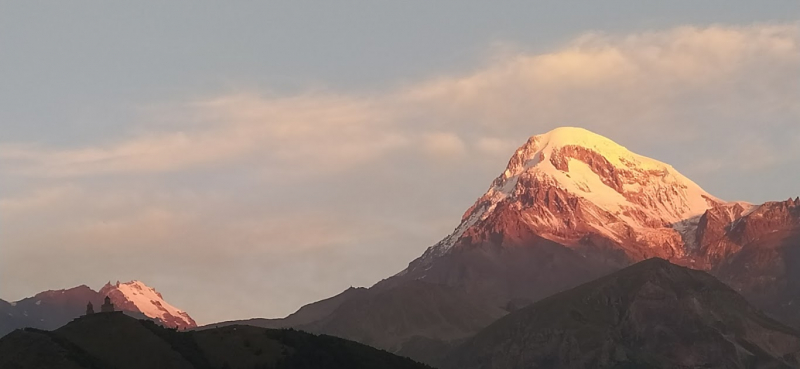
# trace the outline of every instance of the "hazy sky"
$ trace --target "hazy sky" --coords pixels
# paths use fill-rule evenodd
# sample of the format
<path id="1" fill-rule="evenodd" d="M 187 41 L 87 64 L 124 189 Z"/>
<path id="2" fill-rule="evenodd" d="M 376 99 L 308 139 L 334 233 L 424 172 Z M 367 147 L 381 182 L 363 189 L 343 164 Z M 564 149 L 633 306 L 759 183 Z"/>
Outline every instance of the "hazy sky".
<path id="1" fill-rule="evenodd" d="M 760 202 L 800 196 L 800 1 L 527 1 L 407 1 L 135 2 L 41 1 L 3 2 L 0 11 L 0 299 L 17 300 L 43 290 L 137 279 L 157 288 L 169 302 L 186 310 L 201 323 L 238 318 L 284 316 L 302 305 L 337 293 L 350 286 L 368 286 L 397 272 L 456 226 L 462 214 L 504 168 L 509 157 L 528 137 L 561 126 L 580 126 L 604 135 L 638 153 L 668 162 L 713 194 L 724 199 Z"/>

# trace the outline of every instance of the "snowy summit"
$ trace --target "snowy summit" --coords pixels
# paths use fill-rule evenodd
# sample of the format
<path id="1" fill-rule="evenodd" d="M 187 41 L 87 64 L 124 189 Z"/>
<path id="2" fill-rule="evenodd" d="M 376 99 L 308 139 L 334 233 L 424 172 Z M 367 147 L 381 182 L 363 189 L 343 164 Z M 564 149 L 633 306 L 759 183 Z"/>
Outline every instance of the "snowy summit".
<path id="1" fill-rule="evenodd" d="M 708 193 L 695 183 L 667 164 L 635 153 L 607 138 L 582 128 L 562 127 L 530 138 L 514 152 L 506 168 L 490 187 L 463 216 L 461 224 L 447 237 L 426 251 L 419 264 L 426 265 L 432 258 L 446 254 L 453 247 L 468 240 L 472 243 L 490 238 L 490 234 L 500 232 L 506 235 L 518 231 L 505 229 L 503 219 L 520 219 L 530 231 L 540 236 L 565 245 L 574 245 L 590 234 L 599 234 L 615 243 L 662 244 L 670 248 L 669 254 L 682 255 L 695 244 L 694 233 L 699 217 L 713 207 L 730 205 Z M 504 215 L 514 213 L 514 217 Z"/>
<path id="2" fill-rule="evenodd" d="M 160 293 L 153 288 L 148 286 L 142 282 L 136 280 L 121 284 L 118 280 L 113 286 L 109 281 L 100 291 L 101 294 L 109 296 L 117 308 L 123 310 L 140 312 L 148 317 L 160 320 L 166 325 L 172 327 L 184 328 L 197 327 L 196 322 L 185 312 L 178 309 L 165 301 Z"/>

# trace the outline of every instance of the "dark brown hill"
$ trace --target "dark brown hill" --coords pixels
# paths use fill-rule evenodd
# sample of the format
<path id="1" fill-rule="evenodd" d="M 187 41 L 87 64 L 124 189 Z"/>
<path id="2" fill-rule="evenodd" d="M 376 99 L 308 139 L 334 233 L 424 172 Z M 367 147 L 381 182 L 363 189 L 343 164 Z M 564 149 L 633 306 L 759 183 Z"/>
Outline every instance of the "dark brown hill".
<path id="1" fill-rule="evenodd" d="M 413 340 L 425 339 L 434 342 L 447 343 L 467 338 L 506 313 L 503 310 L 483 303 L 458 289 L 419 281 L 411 281 L 391 288 L 370 290 L 370 293 L 348 300 L 326 318 L 301 327 L 312 332 L 321 332 L 357 341 L 393 352 L 399 352 L 404 349 L 407 343 Z"/>
<path id="2" fill-rule="evenodd" d="M 86 369 L 138 369 L 142 368 L 235 369 L 272 368 L 276 369 L 349 368 L 425 369 L 429 367 L 398 356 L 357 343 L 329 336 L 320 336 L 293 330 L 275 330 L 246 326 L 233 326 L 199 331 L 181 332 L 159 326 L 148 320 L 137 320 L 120 313 L 99 313 L 80 318 L 55 331 L 50 332 L 33 329 L 17 330 L 0 339 L 0 369 L 47 369 L 51 368 Z"/>
<path id="3" fill-rule="evenodd" d="M 443 367 L 456 369 L 525 368 L 791 368 L 800 366 L 800 334 L 763 314 L 730 288 L 707 273 L 678 266 L 661 259 L 650 259 L 570 290 L 552 296 L 502 318 L 483 330 L 450 354 Z"/>

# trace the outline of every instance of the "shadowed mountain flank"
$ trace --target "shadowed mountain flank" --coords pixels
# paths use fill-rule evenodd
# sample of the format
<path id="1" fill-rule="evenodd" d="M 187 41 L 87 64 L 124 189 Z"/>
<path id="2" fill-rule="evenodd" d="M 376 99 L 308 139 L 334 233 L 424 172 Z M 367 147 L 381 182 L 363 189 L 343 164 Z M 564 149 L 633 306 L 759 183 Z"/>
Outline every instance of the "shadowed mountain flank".
<path id="1" fill-rule="evenodd" d="M 293 330 L 273 330 L 247 326 L 231 326 L 200 331 L 180 332 L 159 326 L 151 321 L 134 319 L 121 313 L 99 313 L 80 318 L 52 332 L 33 329 L 17 330 L 0 339 L 0 367 L 18 369 L 47 369 L 51 368 L 98 369 L 114 368 L 122 369 L 161 368 L 211 369 L 225 368 L 238 369 L 269 368 L 282 369 L 307 368 L 361 368 L 424 369 L 429 367 L 398 356 L 357 343 L 329 336 L 320 336 Z"/>
<path id="2" fill-rule="evenodd" d="M 446 360 L 445 368 L 631 368 L 790 368 L 800 366 L 800 334 L 766 316 L 730 288 L 707 273 L 678 266 L 661 259 L 655 258 L 641 262 L 602 278 L 547 298 L 498 320 L 452 352 Z"/>

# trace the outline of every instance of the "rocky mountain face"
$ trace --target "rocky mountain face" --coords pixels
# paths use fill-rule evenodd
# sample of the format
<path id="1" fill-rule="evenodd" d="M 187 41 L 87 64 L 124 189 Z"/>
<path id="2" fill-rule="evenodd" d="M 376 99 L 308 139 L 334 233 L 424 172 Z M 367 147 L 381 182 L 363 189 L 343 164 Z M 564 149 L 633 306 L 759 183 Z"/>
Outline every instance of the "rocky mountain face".
<path id="1" fill-rule="evenodd" d="M 566 368 L 791 368 L 800 366 L 800 333 L 766 316 L 733 290 L 707 273 L 674 265 L 665 260 L 655 258 L 641 262 L 602 278 L 547 298 L 506 316 L 484 329 L 449 355 L 442 367 L 463 369 Z"/>
<path id="2" fill-rule="evenodd" d="M 638 261 L 657 256 L 695 269 L 709 271 L 776 316 L 786 318 L 797 315 L 800 277 L 793 272 L 800 246 L 797 236 L 800 232 L 800 199 L 756 205 L 740 202 L 726 202 L 711 195 L 667 164 L 635 154 L 606 138 L 582 129 L 566 127 L 532 137 L 514 153 L 506 169 L 466 213 L 453 233 L 429 249 L 399 274 L 378 284 L 392 284 L 404 280 L 419 280 L 455 286 L 489 297 L 499 306 L 516 301 L 533 301 Z"/>
<path id="3" fill-rule="evenodd" d="M 97 312 L 105 299 L 108 295 L 117 309 L 136 317 L 154 319 L 164 325 L 183 329 L 196 327 L 196 323 L 189 315 L 167 303 L 158 292 L 138 281 L 133 281 L 126 283 L 108 284 L 99 291 L 95 291 L 87 286 L 83 285 L 69 289 L 45 291 L 34 296 L 12 303 L 0 302 L 0 336 L 4 335 L 14 329 L 28 327 L 51 330 L 59 328 L 73 319 L 85 314 L 87 303 L 91 302 Z"/>
<path id="4" fill-rule="evenodd" d="M 781 202 L 770 202 L 757 207 L 747 214 L 733 221 L 725 227 L 730 230 L 722 237 L 711 244 L 722 250 L 731 250 L 723 260 L 713 265 L 712 273 L 746 296 L 755 304 L 784 322 L 795 327 L 800 326 L 800 199 Z"/>
<path id="5" fill-rule="evenodd" d="M 442 256 L 470 248 L 492 246 L 503 248 L 540 242 L 542 238 L 576 252 L 585 258 L 616 268 L 650 257 L 660 257 L 693 264 L 697 225 L 705 212 L 725 203 L 709 194 L 669 165 L 635 154 L 603 137 L 579 128 L 560 128 L 546 134 L 532 137 L 512 156 L 506 169 L 464 215 L 461 223 L 452 234 L 429 249 L 397 276 L 430 279 L 429 272 Z"/>
<path id="6" fill-rule="evenodd" d="M 337 304 L 316 321 L 294 324 L 285 320 L 270 320 L 268 324 L 287 324 L 356 340 L 432 363 L 439 359 L 428 347 L 439 347 L 440 354 L 488 324 L 482 312 L 490 312 L 489 317 L 506 314 L 549 296 L 653 257 L 713 274 L 768 313 L 790 324 L 800 324 L 800 254 L 800 199 L 754 205 L 742 202 L 727 202 L 711 195 L 667 164 L 634 153 L 608 139 L 583 129 L 566 127 L 532 137 L 513 154 L 505 170 L 492 182 L 488 190 L 467 210 L 453 232 L 412 261 L 405 270 L 374 285 L 349 304 L 350 297 L 337 299 Z M 428 306 L 412 306 L 415 300 L 423 301 L 430 298 L 410 294 L 419 283 L 435 286 L 445 286 L 464 295 L 464 303 L 449 305 L 432 303 Z M 389 327 L 402 315 L 406 325 L 383 336 L 360 324 L 345 324 L 355 315 L 368 315 L 376 326 Z M 448 314 L 476 317 L 473 324 L 458 324 L 461 334 L 453 336 L 445 320 Z M 404 297 L 394 300 L 404 308 L 367 302 L 394 294 Z M 406 310 L 433 309 L 439 305 L 455 310 L 432 314 L 407 314 Z"/>
<path id="7" fill-rule="evenodd" d="M 225 368 L 236 369 L 273 368 L 277 369 L 342 368 L 430 369 L 430 367 L 360 344 L 329 336 L 319 336 L 291 330 L 269 330 L 255 327 L 235 326 L 199 331 L 185 332 L 164 328 L 148 320 L 137 320 L 120 313 L 98 313 L 77 319 L 54 331 L 44 331 L 30 328 L 15 331 L 0 339 L 0 368 L 27 369 L 88 369 L 111 368 L 125 369 L 156 368 L 214 369 Z"/>
<path id="8" fill-rule="evenodd" d="M 506 169 L 464 215 L 461 223 L 452 234 L 431 248 L 406 271 L 413 273 L 452 249 L 483 243 L 503 244 L 525 242 L 528 232 L 574 249 L 591 252 L 597 248 L 582 247 L 590 237 L 605 239 L 622 247 L 616 247 L 622 254 L 613 256 L 619 263 L 650 256 L 687 257 L 685 236 L 693 224 L 687 224 L 710 208 L 722 203 L 668 165 L 633 153 L 606 138 L 578 128 L 560 128 L 546 134 L 532 137 L 512 155 Z"/>

